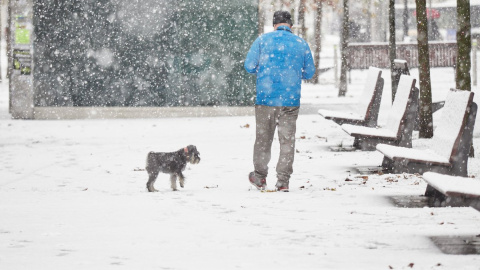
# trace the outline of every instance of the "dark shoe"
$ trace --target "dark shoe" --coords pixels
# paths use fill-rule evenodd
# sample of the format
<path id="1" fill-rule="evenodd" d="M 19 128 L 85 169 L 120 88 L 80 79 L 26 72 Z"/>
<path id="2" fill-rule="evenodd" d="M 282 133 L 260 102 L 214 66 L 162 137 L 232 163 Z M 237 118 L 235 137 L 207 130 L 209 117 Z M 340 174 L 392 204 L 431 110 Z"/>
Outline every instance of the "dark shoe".
<path id="1" fill-rule="evenodd" d="M 251 172 L 249 175 L 249 182 L 259 190 L 265 190 L 267 185 L 266 184 L 266 180 L 264 177 L 263 179 L 259 179 L 256 177 L 254 172 Z"/>
<path id="2" fill-rule="evenodd" d="M 284 182 L 278 181 L 276 185 L 276 190 L 279 192 L 289 192 L 289 184 Z"/>

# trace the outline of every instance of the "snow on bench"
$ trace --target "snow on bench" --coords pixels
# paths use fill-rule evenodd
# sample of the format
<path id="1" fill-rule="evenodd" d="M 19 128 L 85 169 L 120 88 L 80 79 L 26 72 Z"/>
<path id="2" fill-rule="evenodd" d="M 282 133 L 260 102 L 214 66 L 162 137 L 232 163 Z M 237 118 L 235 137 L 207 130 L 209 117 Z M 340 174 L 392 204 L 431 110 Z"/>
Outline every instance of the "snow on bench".
<path id="1" fill-rule="evenodd" d="M 345 124 L 349 124 L 373 127 L 377 125 L 378 114 L 379 112 L 383 89 L 384 84 L 384 80 L 381 76 L 382 72 L 380 69 L 373 67 L 369 67 L 368 76 L 362 93 L 358 101 L 359 101 L 354 112 L 347 112 L 324 110 L 322 109 L 317 112 L 325 118 L 333 121 L 340 125 Z"/>
<path id="2" fill-rule="evenodd" d="M 427 144 L 425 149 L 408 148 L 383 144 L 378 144 L 376 149 L 384 155 L 382 166 L 385 171 L 396 173 L 421 173 L 429 171 L 433 171 L 450 175 L 467 176 L 468 157 L 472 140 L 473 131 L 477 110 L 477 106 L 473 101 L 473 92 L 457 90 L 452 89 L 448 94 L 442 114 L 432 139 L 426 141 Z"/>
<path id="3" fill-rule="evenodd" d="M 480 181 L 479 179 L 464 177 L 457 176 L 453 176 L 431 172 L 427 172 L 423 174 L 423 179 L 431 186 L 436 190 L 447 196 L 457 197 L 459 196 L 475 198 L 480 198 Z"/>
<path id="4" fill-rule="evenodd" d="M 431 205 L 436 206 L 471 206 L 480 211 L 480 179 L 455 176 L 453 176 L 431 172 L 427 172 L 423 174 L 423 179 L 428 183 L 427 192 L 424 194 L 430 198 Z"/>
<path id="5" fill-rule="evenodd" d="M 386 127 L 371 127 L 357 126 L 349 124 L 343 124 L 342 129 L 355 138 L 353 146 L 357 149 L 371 151 L 375 150 L 377 144 L 382 143 L 411 147 L 411 142 L 414 120 L 416 113 L 416 106 L 418 99 L 418 92 L 415 87 L 416 80 L 411 76 L 407 75 L 402 75 L 398 87 L 396 97 L 388 116 Z"/>

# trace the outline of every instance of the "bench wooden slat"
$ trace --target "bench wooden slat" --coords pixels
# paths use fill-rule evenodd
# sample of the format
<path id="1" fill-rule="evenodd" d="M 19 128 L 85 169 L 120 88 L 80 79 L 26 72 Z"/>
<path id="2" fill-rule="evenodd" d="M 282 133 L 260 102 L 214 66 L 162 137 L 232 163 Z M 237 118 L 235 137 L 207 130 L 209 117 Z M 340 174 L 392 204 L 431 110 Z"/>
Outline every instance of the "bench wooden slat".
<path id="1" fill-rule="evenodd" d="M 454 197 L 458 197 L 475 198 L 480 198 L 480 195 L 471 193 L 455 191 L 448 191 L 444 194 L 447 196 Z"/>

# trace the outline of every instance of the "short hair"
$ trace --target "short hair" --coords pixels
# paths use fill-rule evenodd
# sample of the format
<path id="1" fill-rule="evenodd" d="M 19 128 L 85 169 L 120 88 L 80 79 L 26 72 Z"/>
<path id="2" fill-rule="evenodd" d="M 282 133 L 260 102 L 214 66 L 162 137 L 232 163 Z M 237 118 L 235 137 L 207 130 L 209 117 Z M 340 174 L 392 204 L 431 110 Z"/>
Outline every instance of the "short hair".
<path id="1" fill-rule="evenodd" d="M 291 25 L 292 26 L 293 24 L 291 18 L 291 14 L 287 11 L 276 11 L 273 16 L 273 25 L 279 24 L 282 23 L 287 23 Z"/>

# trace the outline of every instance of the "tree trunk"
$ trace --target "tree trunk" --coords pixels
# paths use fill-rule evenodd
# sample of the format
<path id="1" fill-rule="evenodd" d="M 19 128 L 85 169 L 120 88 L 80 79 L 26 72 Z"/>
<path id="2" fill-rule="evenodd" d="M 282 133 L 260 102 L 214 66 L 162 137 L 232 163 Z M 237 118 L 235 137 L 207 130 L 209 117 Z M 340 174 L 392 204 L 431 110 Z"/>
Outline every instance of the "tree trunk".
<path id="1" fill-rule="evenodd" d="M 294 1 L 290 0 L 283 0 L 282 3 L 282 10 L 289 10 L 289 8 Z M 289 12 L 293 13 L 290 11 L 289 11 Z"/>
<path id="2" fill-rule="evenodd" d="M 383 12 L 381 13 L 377 11 L 379 10 L 383 10 L 383 2 L 373 1 L 371 1 L 370 4 L 369 9 L 373 10 L 370 20 L 371 21 L 370 26 L 371 24 L 371 34 L 370 34 L 372 43 L 373 42 L 382 42 L 384 41 L 382 37 L 383 35 L 382 33 L 384 29 L 383 28 Z"/>
<path id="3" fill-rule="evenodd" d="M 340 79 L 339 92 L 338 96 L 345 96 L 347 91 L 347 78 L 348 64 L 347 60 L 348 54 L 348 48 L 349 26 L 349 17 L 348 0 L 343 0 L 343 21 L 342 25 L 341 44 L 341 70 Z"/>
<path id="4" fill-rule="evenodd" d="M 299 32 L 299 36 L 300 36 L 305 39 L 306 39 L 305 36 L 305 0 L 300 0 L 299 11 L 299 18 L 298 23 L 300 27 Z"/>
<path id="5" fill-rule="evenodd" d="M 371 42 L 372 40 L 372 12 L 371 8 L 372 4 L 372 0 L 367 0 L 365 5 L 366 5 L 367 16 L 366 27 L 366 34 L 365 32 L 366 38 L 364 39 L 368 42 Z"/>
<path id="6" fill-rule="evenodd" d="M 13 89 L 12 80 L 10 76 L 11 76 L 12 69 L 11 66 L 10 66 L 13 61 L 11 52 L 12 48 L 11 32 L 12 20 L 13 20 L 12 15 L 13 17 L 12 10 L 11 6 L 13 1 L 9 0 L 7 2 L 7 19 L 6 46 L 7 60 L 9 64 L 8 63 L 6 67 L 7 69 L 7 74 L 6 76 L 8 80 L 9 88 L 9 112 L 12 113 L 12 107 L 13 97 L 12 99 L 13 93 L 12 94 Z"/>
<path id="7" fill-rule="evenodd" d="M 419 138 L 431 138 L 433 134 L 432 106 L 431 105 L 431 88 L 430 69 L 429 58 L 428 35 L 428 25 L 426 11 L 426 0 L 416 0 L 417 27 L 418 37 L 417 35 L 418 43 L 419 65 L 420 92 L 419 109 L 418 111 L 419 115 Z"/>
<path id="8" fill-rule="evenodd" d="M 470 33 L 471 29 L 470 18 L 470 0 L 457 0 L 457 48 L 458 52 L 457 56 L 456 79 L 456 88 L 462 90 L 466 90 L 471 91 L 471 75 L 470 77 L 471 61 L 470 55 L 471 49 L 471 37 Z"/>
<path id="9" fill-rule="evenodd" d="M 456 89 L 471 91 L 471 78 L 470 74 L 471 62 L 471 41 L 470 4 L 470 0 L 457 0 L 457 56 L 456 79 Z M 473 142 L 470 148 L 470 157 L 474 157 L 474 153 Z"/>
<path id="10" fill-rule="evenodd" d="M 394 61 L 396 57 L 396 49 L 395 28 L 395 0 L 389 0 L 389 36 L 390 34 L 389 41 L 389 58 L 390 62 L 391 78 L 392 99 L 392 103 L 393 103 L 397 89 L 397 85 L 395 82 L 395 78 L 396 74 L 394 72 Z"/>
<path id="11" fill-rule="evenodd" d="M 265 20 L 265 16 L 264 1 L 266 0 L 259 0 L 258 5 L 258 34 L 259 36 L 263 34 L 264 30 Z"/>
<path id="12" fill-rule="evenodd" d="M 323 5 L 322 0 L 316 0 L 316 4 L 315 25 L 315 41 L 314 56 L 314 60 L 316 65 L 316 69 L 314 77 L 314 83 L 317 84 L 319 83 L 320 69 L 320 62 L 321 56 L 320 58 L 321 48 L 321 30 L 323 14 Z"/>
<path id="13" fill-rule="evenodd" d="M 403 38 L 404 42 L 407 36 L 408 37 L 409 26 L 408 25 L 408 4 L 408 0 L 404 0 L 404 11 L 402 16 L 403 18 Z"/>
<path id="14" fill-rule="evenodd" d="M 282 9 L 283 5 L 283 1 L 281 0 L 275 0 L 274 4 L 273 2 L 274 8 L 274 12 L 276 11 L 280 11 Z"/>

